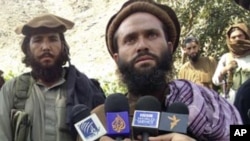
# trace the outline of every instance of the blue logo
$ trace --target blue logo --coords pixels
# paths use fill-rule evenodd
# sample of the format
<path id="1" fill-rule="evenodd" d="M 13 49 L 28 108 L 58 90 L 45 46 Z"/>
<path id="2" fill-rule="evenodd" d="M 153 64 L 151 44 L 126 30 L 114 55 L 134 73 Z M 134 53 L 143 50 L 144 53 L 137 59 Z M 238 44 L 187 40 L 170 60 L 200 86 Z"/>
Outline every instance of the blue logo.
<path id="1" fill-rule="evenodd" d="M 158 112 L 146 111 L 142 111 L 136 110 L 134 114 L 133 125 L 134 126 L 140 127 L 153 128 L 158 128 L 159 118 L 160 113 Z"/>
<path id="2" fill-rule="evenodd" d="M 89 119 L 78 125 L 80 129 L 80 130 L 85 138 L 88 139 L 93 137 L 97 135 L 98 135 L 98 134 L 100 131 L 100 127 L 97 127 L 97 126 L 94 122 L 92 118 L 89 118 Z"/>

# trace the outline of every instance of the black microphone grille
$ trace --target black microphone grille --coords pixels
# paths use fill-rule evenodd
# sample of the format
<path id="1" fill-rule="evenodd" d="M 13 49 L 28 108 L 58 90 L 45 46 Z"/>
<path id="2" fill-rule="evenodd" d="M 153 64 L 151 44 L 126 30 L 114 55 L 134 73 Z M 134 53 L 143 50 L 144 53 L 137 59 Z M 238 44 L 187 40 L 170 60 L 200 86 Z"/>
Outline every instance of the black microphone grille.
<path id="1" fill-rule="evenodd" d="M 176 102 L 172 104 L 167 108 L 167 112 L 181 114 L 189 114 L 189 111 L 187 105 L 183 104 L 185 103 L 180 102 Z"/>
<path id="2" fill-rule="evenodd" d="M 158 99 L 153 96 L 146 95 L 148 96 L 143 96 L 140 98 L 138 100 L 135 106 L 135 110 L 139 110 L 150 111 L 161 111 L 161 104 Z"/>
<path id="3" fill-rule="evenodd" d="M 115 94 L 111 94 L 106 98 L 105 102 L 104 107 L 106 113 L 109 112 L 115 112 L 128 111 L 129 113 L 129 105 L 127 97 L 123 94 L 119 93 L 113 93 Z"/>
<path id="4" fill-rule="evenodd" d="M 90 110 L 86 105 L 82 104 L 78 104 L 76 105 L 72 108 L 71 115 L 70 114 L 72 122 L 74 123 L 78 122 L 83 119 L 89 116 L 90 114 Z"/>

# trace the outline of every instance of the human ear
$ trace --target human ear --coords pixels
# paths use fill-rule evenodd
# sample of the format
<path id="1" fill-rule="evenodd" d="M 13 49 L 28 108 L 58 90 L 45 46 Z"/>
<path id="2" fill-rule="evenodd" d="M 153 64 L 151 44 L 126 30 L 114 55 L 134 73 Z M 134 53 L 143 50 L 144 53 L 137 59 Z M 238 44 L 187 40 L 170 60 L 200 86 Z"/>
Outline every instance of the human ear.
<path id="1" fill-rule="evenodd" d="M 168 49 L 172 54 L 173 52 L 173 46 L 172 42 L 168 42 L 167 45 L 168 45 Z"/>
<path id="2" fill-rule="evenodd" d="M 112 56 L 113 60 L 117 63 L 118 61 L 118 57 L 119 59 L 118 53 L 114 53 Z"/>

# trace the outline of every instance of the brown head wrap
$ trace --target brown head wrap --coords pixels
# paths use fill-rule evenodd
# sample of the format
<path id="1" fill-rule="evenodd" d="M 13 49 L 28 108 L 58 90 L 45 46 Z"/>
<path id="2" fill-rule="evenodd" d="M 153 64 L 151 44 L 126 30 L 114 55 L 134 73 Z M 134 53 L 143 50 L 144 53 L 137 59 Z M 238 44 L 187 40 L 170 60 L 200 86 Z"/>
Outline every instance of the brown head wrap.
<path id="1" fill-rule="evenodd" d="M 250 40 L 250 32 L 248 26 L 244 23 L 239 23 L 235 24 L 229 27 L 229 29 L 227 31 L 227 35 L 226 40 L 229 51 L 236 57 L 243 56 L 249 54 L 250 49 L 250 45 L 249 42 L 250 44 L 249 38 Z M 240 30 L 245 34 L 246 38 L 246 40 L 241 40 L 237 41 L 239 40 L 232 42 L 230 40 L 230 35 L 232 31 L 234 28 L 238 28 Z"/>
<path id="2" fill-rule="evenodd" d="M 16 28 L 15 32 L 18 34 L 22 34 L 21 33 L 26 36 L 30 36 L 35 34 L 44 33 L 50 32 L 61 33 L 65 32 L 67 29 L 71 29 L 74 25 L 74 23 L 68 20 L 58 16 L 50 14 L 45 14 L 34 18 L 25 24 Z"/>
<path id="3" fill-rule="evenodd" d="M 146 12 L 151 14 L 157 17 L 165 25 L 167 29 L 167 33 L 165 33 L 168 38 L 168 40 L 172 42 L 174 47 L 174 51 L 175 51 L 178 45 L 180 33 L 180 25 L 178 21 L 177 17 L 175 13 L 170 7 L 156 3 L 151 0 L 130 0 L 125 3 L 124 3 L 122 7 L 116 14 L 112 16 L 106 28 L 106 44 L 109 52 L 112 57 L 113 53 L 117 52 L 117 47 L 115 42 L 114 41 L 114 37 L 115 33 L 119 27 L 123 20 L 132 14 L 138 12 Z"/>

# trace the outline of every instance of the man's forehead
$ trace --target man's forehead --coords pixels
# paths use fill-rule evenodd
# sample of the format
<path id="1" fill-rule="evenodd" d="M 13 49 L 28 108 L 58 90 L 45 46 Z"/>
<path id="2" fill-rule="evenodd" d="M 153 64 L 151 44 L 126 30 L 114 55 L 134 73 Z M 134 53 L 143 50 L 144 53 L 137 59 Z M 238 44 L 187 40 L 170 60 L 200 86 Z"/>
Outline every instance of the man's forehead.
<path id="1" fill-rule="evenodd" d="M 117 31 L 119 33 L 123 33 L 139 31 L 149 31 L 158 30 L 162 29 L 162 22 L 155 16 L 151 14 L 143 12 L 139 12 L 131 15 L 125 19 L 123 21 L 120 25 Z"/>
<path id="2" fill-rule="evenodd" d="M 146 12 L 137 12 L 132 14 L 126 18 L 121 22 L 120 26 L 125 25 L 126 27 L 130 25 L 139 24 L 147 24 L 145 25 L 152 24 L 157 24 L 162 25 L 162 21 L 157 18 L 156 16 Z"/>
<path id="3" fill-rule="evenodd" d="M 54 32 L 52 33 L 40 33 L 32 35 L 31 37 L 35 38 L 38 37 L 45 37 L 43 36 L 50 37 L 59 37 L 59 33 Z"/>

